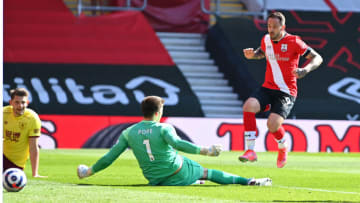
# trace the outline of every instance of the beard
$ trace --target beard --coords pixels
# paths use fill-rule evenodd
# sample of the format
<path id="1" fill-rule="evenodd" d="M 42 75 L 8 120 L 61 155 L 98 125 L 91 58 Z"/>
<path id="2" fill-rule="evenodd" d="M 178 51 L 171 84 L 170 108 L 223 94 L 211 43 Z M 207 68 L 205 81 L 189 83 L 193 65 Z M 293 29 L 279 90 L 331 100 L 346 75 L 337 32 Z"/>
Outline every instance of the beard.
<path id="1" fill-rule="evenodd" d="M 280 38 L 281 34 L 281 32 L 280 32 L 276 34 L 272 32 L 270 34 L 269 32 L 271 40 L 276 40 Z"/>

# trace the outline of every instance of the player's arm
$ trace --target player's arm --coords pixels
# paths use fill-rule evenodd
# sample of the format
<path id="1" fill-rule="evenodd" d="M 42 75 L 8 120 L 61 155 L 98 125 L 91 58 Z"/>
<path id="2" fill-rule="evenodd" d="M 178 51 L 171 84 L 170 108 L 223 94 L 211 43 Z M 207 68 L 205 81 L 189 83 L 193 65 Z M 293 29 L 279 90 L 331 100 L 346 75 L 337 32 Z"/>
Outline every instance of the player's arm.
<path id="1" fill-rule="evenodd" d="M 86 165 L 79 165 L 77 169 L 78 177 L 81 179 L 92 175 L 106 168 L 114 162 L 125 150 L 128 146 L 128 143 L 125 134 L 122 134 L 119 139 L 118 143 L 116 144 L 102 157 L 91 167 L 87 167 Z"/>
<path id="2" fill-rule="evenodd" d="M 32 176 L 38 178 L 43 178 L 47 176 L 42 176 L 38 174 L 39 163 L 40 149 L 39 151 L 38 138 L 39 138 L 41 134 L 40 132 L 41 126 L 41 122 L 40 118 L 36 115 L 34 115 L 34 119 L 32 125 L 33 126 L 30 131 L 29 140 L 29 149 L 30 159 L 32 170 Z"/>
<path id="3" fill-rule="evenodd" d="M 261 47 L 259 47 L 255 50 L 255 52 L 253 48 L 249 48 L 243 49 L 244 55 L 247 59 L 263 59 L 265 56 L 264 52 L 262 51 Z"/>
<path id="4" fill-rule="evenodd" d="M 298 68 L 293 71 L 293 72 L 298 79 L 305 77 L 307 74 L 316 69 L 320 66 L 323 61 L 323 59 L 320 54 L 319 54 L 314 50 L 310 48 L 308 48 L 308 49 L 303 56 L 308 60 L 308 63 L 302 68 Z"/>
<path id="5" fill-rule="evenodd" d="M 192 143 L 185 140 L 180 139 L 177 135 L 175 129 L 172 127 L 168 127 L 164 129 L 162 135 L 164 140 L 173 147 L 178 150 L 181 151 L 188 153 L 196 154 L 200 154 L 212 156 L 217 156 L 220 154 L 221 150 L 221 145 L 213 145 L 209 147 L 204 147 L 198 146 Z"/>
<path id="6" fill-rule="evenodd" d="M 30 158 L 32 169 L 32 176 L 35 177 L 43 177 L 38 174 L 39 162 L 39 152 L 38 141 L 38 137 L 29 137 L 29 148 Z"/>

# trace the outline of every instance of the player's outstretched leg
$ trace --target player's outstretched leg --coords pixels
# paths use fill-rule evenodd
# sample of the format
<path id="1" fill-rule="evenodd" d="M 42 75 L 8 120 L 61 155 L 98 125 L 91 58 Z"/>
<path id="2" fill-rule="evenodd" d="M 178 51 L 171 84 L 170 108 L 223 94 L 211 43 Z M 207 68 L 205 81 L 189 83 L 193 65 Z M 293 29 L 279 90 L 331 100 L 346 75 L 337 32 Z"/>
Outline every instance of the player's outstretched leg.
<path id="1" fill-rule="evenodd" d="M 221 171 L 213 169 L 207 169 L 208 172 L 207 179 L 213 182 L 220 184 L 239 184 L 243 185 L 260 186 L 271 186 L 271 180 L 270 178 L 256 179 L 252 178 L 250 179 L 235 175 L 231 174 Z"/>
<path id="2" fill-rule="evenodd" d="M 283 127 L 281 125 L 280 128 L 275 132 L 271 134 L 273 134 L 275 139 L 278 143 L 278 149 L 277 166 L 278 168 L 282 168 L 286 165 L 287 161 L 287 150 L 286 141 L 284 137 L 285 133 L 285 131 Z"/>
<path id="3" fill-rule="evenodd" d="M 239 160 L 242 162 L 246 162 L 248 161 L 252 162 L 257 161 L 257 156 L 254 150 L 255 145 L 256 133 L 256 124 L 255 113 L 249 112 L 244 112 L 244 120 L 245 134 L 244 132 L 246 146 L 247 150 L 242 156 L 239 156 Z"/>

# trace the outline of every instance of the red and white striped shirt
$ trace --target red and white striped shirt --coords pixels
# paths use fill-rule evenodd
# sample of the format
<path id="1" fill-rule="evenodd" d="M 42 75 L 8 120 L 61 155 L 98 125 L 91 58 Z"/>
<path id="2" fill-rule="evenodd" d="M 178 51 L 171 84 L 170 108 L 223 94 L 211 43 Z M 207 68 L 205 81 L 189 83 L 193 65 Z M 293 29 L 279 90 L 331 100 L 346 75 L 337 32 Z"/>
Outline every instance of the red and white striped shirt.
<path id="1" fill-rule="evenodd" d="M 263 38 L 261 42 L 261 49 L 265 54 L 267 61 L 267 65 L 266 69 L 265 80 L 262 86 L 266 88 L 272 89 L 279 90 L 286 93 L 296 97 L 297 95 L 297 82 L 296 76 L 291 72 L 298 67 L 299 61 L 300 56 L 305 54 L 310 47 L 298 36 L 286 33 L 282 39 L 277 42 L 273 42 L 270 38 L 269 34 L 266 34 Z"/>

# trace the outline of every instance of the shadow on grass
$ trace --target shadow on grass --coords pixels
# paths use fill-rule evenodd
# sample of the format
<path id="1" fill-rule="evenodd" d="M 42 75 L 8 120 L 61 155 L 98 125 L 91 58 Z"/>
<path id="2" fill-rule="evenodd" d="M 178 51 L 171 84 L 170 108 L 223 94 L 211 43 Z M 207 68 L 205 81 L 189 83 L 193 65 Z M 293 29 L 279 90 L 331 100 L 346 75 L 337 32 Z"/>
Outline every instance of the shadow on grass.
<path id="1" fill-rule="evenodd" d="M 117 184 L 93 184 L 81 183 L 76 185 L 83 186 L 100 186 L 117 187 L 175 187 L 173 186 L 154 186 L 146 184 Z M 196 185 L 180 186 L 176 186 L 179 187 L 222 187 L 227 185 L 211 185 L 195 184 Z"/>

